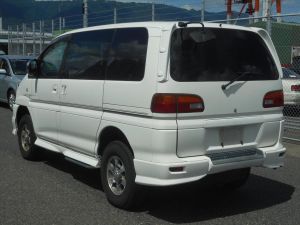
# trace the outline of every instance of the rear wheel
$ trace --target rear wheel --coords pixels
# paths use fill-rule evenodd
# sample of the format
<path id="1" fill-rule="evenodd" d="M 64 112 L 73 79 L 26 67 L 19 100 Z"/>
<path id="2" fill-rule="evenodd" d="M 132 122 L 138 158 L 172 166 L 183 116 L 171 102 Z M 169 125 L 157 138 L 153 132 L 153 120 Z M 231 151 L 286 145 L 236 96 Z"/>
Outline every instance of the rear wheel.
<path id="1" fill-rule="evenodd" d="M 11 89 L 8 93 L 7 98 L 7 102 L 9 106 L 10 110 L 13 110 L 13 105 L 15 104 L 16 96 L 15 92 L 12 90 Z"/>
<path id="2" fill-rule="evenodd" d="M 31 117 L 27 114 L 23 116 L 22 117 L 18 126 L 18 135 L 19 147 L 22 157 L 26 159 L 31 160 L 35 159 L 36 155 L 36 146 L 34 145 L 35 139 L 36 141 L 36 136 L 34 131 L 32 122 Z"/>
<path id="3" fill-rule="evenodd" d="M 133 161 L 133 156 L 128 146 L 120 141 L 113 141 L 105 148 L 102 160 L 101 173 L 102 186 L 106 194 L 108 200 L 111 204 L 120 208 L 129 209 L 133 207 L 135 203 L 137 191 L 137 186 L 135 182 L 135 178 L 136 176 Z"/>

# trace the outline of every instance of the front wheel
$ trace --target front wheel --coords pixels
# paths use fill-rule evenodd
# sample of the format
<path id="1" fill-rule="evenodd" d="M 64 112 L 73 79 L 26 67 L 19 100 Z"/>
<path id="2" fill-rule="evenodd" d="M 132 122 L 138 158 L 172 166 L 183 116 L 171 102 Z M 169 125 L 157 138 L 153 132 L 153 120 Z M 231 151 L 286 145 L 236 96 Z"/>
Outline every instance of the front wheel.
<path id="1" fill-rule="evenodd" d="M 137 186 L 135 182 L 135 178 L 136 176 L 133 161 L 133 156 L 128 146 L 122 142 L 118 141 L 113 141 L 105 148 L 102 160 L 101 173 L 102 186 L 106 194 L 107 199 L 111 204 L 120 208 L 127 209 L 132 208 L 135 203 L 137 191 Z"/>
<path id="2" fill-rule="evenodd" d="M 25 114 L 21 119 L 18 126 L 18 137 L 19 147 L 22 157 L 26 159 L 31 160 L 35 159 L 36 155 L 36 147 L 34 144 L 36 137 L 33 126 L 31 118 L 28 114 Z"/>

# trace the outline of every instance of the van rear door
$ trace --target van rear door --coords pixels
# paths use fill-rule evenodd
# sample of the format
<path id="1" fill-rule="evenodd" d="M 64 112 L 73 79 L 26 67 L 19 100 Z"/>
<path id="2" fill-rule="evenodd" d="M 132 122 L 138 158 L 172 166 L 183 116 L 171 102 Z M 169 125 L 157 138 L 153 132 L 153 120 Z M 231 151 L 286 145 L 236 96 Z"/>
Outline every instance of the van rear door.
<path id="1" fill-rule="evenodd" d="M 268 115 L 276 114 L 281 116 L 282 94 L 282 87 L 279 77 L 279 71 L 266 41 L 254 31 L 229 28 L 205 27 L 176 28 L 171 35 L 170 54 L 170 81 L 158 85 L 158 92 L 194 95 L 202 98 L 204 108 L 203 112 L 193 112 L 191 103 L 191 112 L 177 113 L 178 133 L 178 155 L 183 157 L 187 156 L 204 154 L 209 148 L 225 148 L 231 145 L 236 145 L 255 143 L 261 124 L 259 120 L 248 122 L 233 119 L 253 116 L 265 120 Z M 188 146 L 181 146 L 180 140 L 186 132 L 180 133 L 184 130 L 199 129 L 199 133 L 194 136 L 188 134 L 189 138 L 196 137 L 201 151 L 197 150 L 193 151 L 184 150 Z"/>

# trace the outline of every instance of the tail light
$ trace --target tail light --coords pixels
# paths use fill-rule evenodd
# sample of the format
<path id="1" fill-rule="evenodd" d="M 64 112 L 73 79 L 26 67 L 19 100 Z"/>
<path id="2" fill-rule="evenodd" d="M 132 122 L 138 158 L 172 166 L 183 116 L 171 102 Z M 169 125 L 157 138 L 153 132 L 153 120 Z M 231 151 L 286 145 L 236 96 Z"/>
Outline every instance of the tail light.
<path id="1" fill-rule="evenodd" d="M 203 112 L 204 110 L 204 103 L 202 98 L 198 96 L 194 95 L 182 94 L 168 94 L 158 93 L 153 96 L 152 101 L 151 107 L 151 111 L 155 113 L 186 113 L 199 112 Z"/>
<path id="2" fill-rule="evenodd" d="M 263 107 L 266 108 L 279 107 L 283 106 L 284 102 L 283 91 L 281 90 L 276 91 L 269 92 L 264 96 L 263 103 Z"/>
<path id="3" fill-rule="evenodd" d="M 300 90 L 300 85 L 292 85 L 291 87 L 291 91 L 299 92 Z"/>

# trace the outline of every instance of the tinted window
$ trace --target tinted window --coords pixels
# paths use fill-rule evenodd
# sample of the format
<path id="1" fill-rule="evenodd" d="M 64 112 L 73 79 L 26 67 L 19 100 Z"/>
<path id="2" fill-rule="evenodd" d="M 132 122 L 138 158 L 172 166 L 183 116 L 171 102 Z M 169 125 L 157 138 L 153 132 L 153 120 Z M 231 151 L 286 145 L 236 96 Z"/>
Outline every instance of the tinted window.
<path id="1" fill-rule="evenodd" d="M 44 53 L 39 61 L 40 68 L 40 72 L 39 77 L 42 78 L 57 78 L 59 75 L 60 69 L 67 44 L 67 42 L 62 40 L 57 42 L 47 49 L 45 53 Z"/>
<path id="2" fill-rule="evenodd" d="M 112 38 L 113 30 L 104 30 L 100 31 L 93 31 L 78 33 L 73 35 L 67 50 L 65 63 L 64 64 L 64 73 L 66 73 L 70 79 L 76 79 L 99 80 L 104 80 L 105 76 L 106 65 L 107 63 L 105 55 L 110 47 Z"/>
<path id="3" fill-rule="evenodd" d="M 10 64 L 12 68 L 14 74 L 17 75 L 25 75 L 27 72 L 27 61 L 28 63 L 29 59 L 10 59 Z"/>
<path id="4" fill-rule="evenodd" d="M 117 29 L 114 35 L 113 45 L 108 54 L 108 60 L 107 77 L 106 79 L 110 80 L 133 81 L 140 81 L 143 79 L 144 75 L 146 58 L 148 41 L 148 31 L 144 28 L 130 28 L 126 29 Z"/>
<path id="5" fill-rule="evenodd" d="M 252 32 L 226 29 L 206 28 L 186 28 L 182 29 L 177 29 L 172 35 L 171 41 L 170 66 L 170 72 L 173 79 L 177 81 L 189 82 L 194 81 L 228 81 L 233 79 L 242 74 L 247 73 L 246 75 L 242 76 L 240 80 L 276 80 L 279 76 L 276 66 L 271 55 L 262 39 L 256 34 Z"/>

